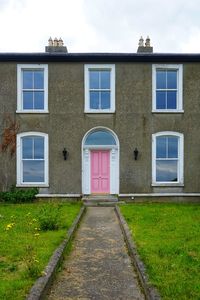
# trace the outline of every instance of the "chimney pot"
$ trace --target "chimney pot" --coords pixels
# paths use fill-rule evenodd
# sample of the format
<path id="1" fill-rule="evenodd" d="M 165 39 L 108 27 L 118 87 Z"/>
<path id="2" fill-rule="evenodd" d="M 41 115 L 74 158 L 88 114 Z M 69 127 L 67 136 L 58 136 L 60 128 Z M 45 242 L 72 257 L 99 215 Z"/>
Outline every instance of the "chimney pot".
<path id="1" fill-rule="evenodd" d="M 141 36 L 139 40 L 139 44 L 138 42 L 139 47 L 143 47 L 144 45 L 144 40 L 142 36 Z"/>
<path id="2" fill-rule="evenodd" d="M 141 37 L 139 40 L 138 46 L 137 53 L 152 53 L 153 51 L 153 46 L 152 48 L 150 44 L 150 40 L 149 36 L 147 36 L 145 44 L 145 47 L 144 44 L 144 40 L 142 36 Z"/>
<path id="3" fill-rule="evenodd" d="M 48 46 L 53 46 L 53 41 L 51 37 L 50 37 L 48 41 Z"/>
<path id="4" fill-rule="evenodd" d="M 45 52 L 52 53 L 52 52 L 56 53 L 54 52 L 61 53 L 68 53 L 67 47 L 63 45 L 65 44 L 64 43 L 61 37 L 59 40 L 55 37 L 53 41 L 51 37 L 50 37 L 48 41 L 48 46 L 45 47 Z"/>
<path id="5" fill-rule="evenodd" d="M 149 36 L 147 36 L 145 44 L 146 47 L 150 47 L 150 40 Z"/>
<path id="6" fill-rule="evenodd" d="M 63 46 L 64 44 L 62 39 L 60 38 L 58 42 L 58 46 Z"/>
<path id="7" fill-rule="evenodd" d="M 53 46 L 58 46 L 58 40 L 55 36 L 53 43 Z"/>

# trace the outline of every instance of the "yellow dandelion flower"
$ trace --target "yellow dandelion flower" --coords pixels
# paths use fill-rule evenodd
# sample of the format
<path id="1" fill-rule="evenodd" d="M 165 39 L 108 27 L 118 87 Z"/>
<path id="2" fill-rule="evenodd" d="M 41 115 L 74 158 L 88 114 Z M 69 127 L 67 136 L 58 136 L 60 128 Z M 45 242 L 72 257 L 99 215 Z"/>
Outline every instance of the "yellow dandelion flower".
<path id="1" fill-rule="evenodd" d="M 5 229 L 8 230 L 10 230 L 14 225 L 14 223 L 9 223 L 11 224 L 7 224 Z"/>

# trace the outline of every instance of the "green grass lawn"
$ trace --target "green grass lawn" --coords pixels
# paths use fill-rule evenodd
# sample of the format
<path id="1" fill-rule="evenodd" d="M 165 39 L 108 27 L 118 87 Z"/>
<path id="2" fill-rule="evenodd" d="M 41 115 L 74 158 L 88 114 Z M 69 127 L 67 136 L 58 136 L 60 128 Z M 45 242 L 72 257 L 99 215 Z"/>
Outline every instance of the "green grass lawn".
<path id="1" fill-rule="evenodd" d="M 162 298 L 166 300 L 200 300 L 200 205 L 196 204 L 166 204 L 130 204 L 119 207 L 128 224 L 137 247 L 139 254 L 145 265 L 151 282 L 158 290 Z"/>
<path id="2" fill-rule="evenodd" d="M 0 205 L 0 299 L 8 300 L 17 299 L 15 300 L 24 299 L 29 290 L 37 277 L 41 275 L 53 252 L 66 235 L 66 232 L 72 224 L 80 209 L 80 203 L 62 203 L 57 204 L 49 203 L 39 203 L 35 204 L 16 204 Z M 43 222 L 49 210 L 57 211 L 56 212 L 59 222 L 59 226 L 58 230 L 51 230 L 43 231 L 40 227 L 39 216 Z"/>

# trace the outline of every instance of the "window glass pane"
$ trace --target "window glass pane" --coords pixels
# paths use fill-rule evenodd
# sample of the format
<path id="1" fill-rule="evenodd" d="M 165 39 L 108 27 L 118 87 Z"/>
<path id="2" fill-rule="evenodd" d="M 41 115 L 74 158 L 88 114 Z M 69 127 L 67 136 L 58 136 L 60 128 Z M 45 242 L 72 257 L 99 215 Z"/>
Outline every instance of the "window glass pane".
<path id="1" fill-rule="evenodd" d="M 101 80 L 101 84 L 100 88 L 103 89 L 110 89 L 110 71 L 106 70 L 108 71 L 100 71 Z"/>
<path id="2" fill-rule="evenodd" d="M 34 159 L 44 159 L 44 138 L 42 137 L 34 137 Z"/>
<path id="3" fill-rule="evenodd" d="M 156 94 L 156 109 L 166 109 L 166 92 L 164 91 L 157 91 Z"/>
<path id="4" fill-rule="evenodd" d="M 103 131 L 96 131 L 92 133 L 86 138 L 85 145 L 116 145 L 116 142 L 114 138 L 109 132 Z"/>
<path id="5" fill-rule="evenodd" d="M 167 88 L 170 89 L 177 89 L 177 71 L 175 70 L 170 70 L 168 71 L 167 72 Z"/>
<path id="6" fill-rule="evenodd" d="M 160 160 L 156 162 L 156 181 L 159 182 L 177 182 L 178 180 L 177 169 L 177 165 L 178 165 L 177 161 L 172 160 L 174 161 L 169 160 L 165 161 Z"/>
<path id="7" fill-rule="evenodd" d="M 177 102 L 176 100 L 177 96 L 176 98 L 177 92 L 175 91 L 167 91 L 167 109 L 176 109 L 176 105 L 177 107 L 176 102 Z"/>
<path id="8" fill-rule="evenodd" d="M 33 109 L 33 92 L 29 92 L 25 91 L 23 93 L 23 109 Z"/>
<path id="9" fill-rule="evenodd" d="M 100 92 L 90 92 L 90 109 L 99 109 L 99 102 Z"/>
<path id="10" fill-rule="evenodd" d="M 92 89 L 99 89 L 99 71 L 94 71 L 90 70 L 89 73 L 89 88 Z"/>
<path id="11" fill-rule="evenodd" d="M 166 71 L 164 70 L 157 70 L 156 73 L 156 89 L 166 89 Z"/>
<path id="12" fill-rule="evenodd" d="M 44 92 L 34 92 L 34 109 L 44 109 Z"/>
<path id="13" fill-rule="evenodd" d="M 171 158 L 178 158 L 178 138 L 176 137 L 168 137 L 168 157 Z"/>
<path id="14" fill-rule="evenodd" d="M 33 158 L 33 138 L 31 137 L 23 137 L 22 140 L 22 158 L 25 159 L 29 159 Z"/>
<path id="15" fill-rule="evenodd" d="M 44 182 L 44 161 L 40 161 L 34 160 L 35 161 L 29 160 L 28 160 L 23 161 L 23 182 Z"/>
<path id="16" fill-rule="evenodd" d="M 157 137 L 156 140 L 156 158 L 166 158 L 167 156 L 167 138 L 165 137 Z"/>
<path id="17" fill-rule="evenodd" d="M 33 72 L 29 70 L 23 70 L 23 89 L 32 89 L 33 87 Z"/>
<path id="18" fill-rule="evenodd" d="M 44 72 L 41 70 L 36 70 L 38 71 L 34 71 L 34 89 L 43 89 L 44 87 Z"/>
<path id="19" fill-rule="evenodd" d="M 110 107 L 110 92 L 101 92 L 101 109 L 109 109 Z"/>

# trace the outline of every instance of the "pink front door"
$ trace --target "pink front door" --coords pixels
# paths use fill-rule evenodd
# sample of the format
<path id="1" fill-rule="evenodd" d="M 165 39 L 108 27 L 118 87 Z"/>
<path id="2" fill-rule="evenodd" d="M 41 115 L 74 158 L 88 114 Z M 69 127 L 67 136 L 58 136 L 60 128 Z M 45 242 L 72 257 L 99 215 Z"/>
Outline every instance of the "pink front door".
<path id="1" fill-rule="evenodd" d="M 110 151 L 108 150 L 95 150 L 91 151 L 91 193 L 110 193 Z"/>

